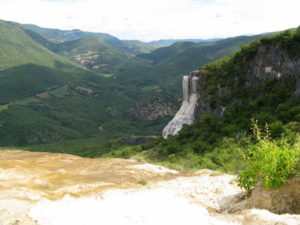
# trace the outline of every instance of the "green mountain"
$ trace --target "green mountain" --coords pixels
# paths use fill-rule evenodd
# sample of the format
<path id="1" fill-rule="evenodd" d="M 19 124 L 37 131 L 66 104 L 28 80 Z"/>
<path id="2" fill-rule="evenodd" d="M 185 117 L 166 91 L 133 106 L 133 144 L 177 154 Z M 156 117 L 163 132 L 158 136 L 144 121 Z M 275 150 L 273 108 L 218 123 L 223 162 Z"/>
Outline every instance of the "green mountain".
<path id="1" fill-rule="evenodd" d="M 70 41 L 79 39 L 85 37 L 98 37 L 105 41 L 108 44 L 117 48 L 122 49 L 131 53 L 136 54 L 144 53 L 148 53 L 157 48 L 165 46 L 169 46 L 177 42 L 192 42 L 197 43 L 214 42 L 222 39 L 221 38 L 209 39 L 176 39 L 160 40 L 148 42 L 144 42 L 136 40 L 121 40 L 111 35 L 104 33 L 100 33 L 88 32 L 77 29 L 69 30 L 64 30 L 44 28 L 31 24 L 25 24 L 24 26 L 29 29 L 39 33 L 44 37 L 49 40 L 55 43 L 59 43 L 63 41 Z"/>
<path id="2" fill-rule="evenodd" d="M 94 37 L 86 37 L 78 40 L 61 43 L 53 43 L 37 33 L 16 23 L 1 21 L 0 25 L 1 33 L 0 50 L 1 54 L 0 69 L 0 146 L 15 145 L 30 145 L 40 143 L 49 143 L 71 139 L 95 137 L 101 140 L 109 139 L 120 136 L 159 134 L 160 130 L 169 118 L 162 118 L 166 114 L 155 113 L 151 120 L 138 120 L 131 114 L 135 114 L 135 110 L 131 109 L 138 102 L 144 100 L 155 101 L 158 99 L 150 97 L 151 91 L 141 90 L 131 84 L 119 84 L 117 78 L 105 70 L 105 74 L 94 72 L 68 59 L 72 59 L 72 52 L 75 48 L 82 54 L 95 49 L 110 63 L 116 63 L 111 68 L 117 71 L 118 65 L 143 67 L 147 60 L 136 58 L 125 51 L 110 46 L 101 39 Z M 156 102 L 158 108 L 161 101 L 167 101 L 167 98 Z M 54 52 L 59 52 L 63 57 Z"/>
<path id="3" fill-rule="evenodd" d="M 231 57 L 225 57 L 217 61 L 202 66 L 199 71 L 194 71 L 184 78 L 184 100 L 180 110 L 166 128 L 164 134 L 165 140 L 161 137 L 140 146 L 126 147 L 118 147 L 105 154 L 106 157 L 114 157 L 133 158 L 159 164 L 178 169 L 213 169 L 216 177 L 221 172 L 237 174 L 236 182 L 239 186 L 247 191 L 246 199 L 257 190 L 283 189 L 289 186 L 291 180 L 299 178 L 300 174 L 300 39 L 300 26 L 296 31 L 288 30 L 270 37 L 265 37 L 245 46 Z M 177 134 L 174 129 L 184 120 L 186 124 L 189 119 L 194 119 L 191 125 L 185 124 Z M 176 134 L 167 136 L 167 134 Z"/>
<path id="4" fill-rule="evenodd" d="M 257 35 L 253 36 L 242 36 L 220 40 L 219 41 L 204 43 L 182 42 L 178 42 L 170 46 L 157 49 L 147 54 L 141 54 L 137 56 L 151 60 L 152 60 L 153 64 L 157 64 L 169 61 L 179 61 L 182 57 L 186 57 L 188 61 L 192 60 L 193 56 L 198 62 L 200 57 L 206 56 L 210 57 L 214 57 L 219 58 L 223 54 L 227 55 L 231 54 L 239 49 L 241 44 L 246 44 L 263 36 L 261 35 Z M 186 62 L 185 64 L 190 64 Z"/>
<path id="5" fill-rule="evenodd" d="M 155 50 L 150 53 L 146 54 L 141 54 L 137 56 L 143 58 L 153 61 L 152 62 L 152 64 L 157 64 L 163 61 L 165 61 L 174 57 L 178 54 L 190 48 L 195 47 L 198 45 L 196 43 L 188 42 L 178 42 L 168 47 L 163 47 Z"/>
<path id="6" fill-rule="evenodd" d="M 293 149 L 298 152 L 297 158 L 299 159 L 300 109 L 300 26 L 296 31 L 289 30 L 279 34 L 262 38 L 242 47 L 242 49 L 230 57 L 225 57 L 217 61 L 202 66 L 198 72 L 194 72 L 189 76 L 195 76 L 199 78 L 198 99 L 195 112 L 196 120 L 193 125 L 185 125 L 177 136 L 170 136 L 166 139 L 161 138 L 135 149 L 126 150 L 127 157 L 135 154 L 153 161 L 162 161 L 170 166 L 189 168 L 201 168 L 218 169 L 236 173 L 248 166 L 259 146 L 274 155 L 269 155 L 264 159 L 273 176 L 281 170 L 275 168 L 286 160 L 285 156 L 275 149 Z M 125 153 L 122 149 L 109 154 L 119 156 Z M 249 170 L 248 174 L 244 174 L 246 180 L 253 175 Z M 300 161 L 298 160 L 296 171 L 300 169 Z M 253 138 L 252 131 L 258 139 Z"/>
<path id="7" fill-rule="evenodd" d="M 174 101 L 182 96 L 182 75 L 196 69 L 205 64 L 216 60 L 224 56 L 228 56 L 239 50 L 242 44 L 246 44 L 263 36 L 259 35 L 255 36 L 243 36 L 221 40 L 216 42 L 205 43 L 179 42 L 167 47 L 159 48 L 148 54 L 140 54 L 138 57 L 149 60 L 152 65 L 147 67 L 124 67 L 117 75 L 120 81 L 126 83 L 134 83 L 142 88 L 147 88 L 159 93 L 164 92 L 168 94 Z M 143 77 L 139 75 L 143 73 Z"/>
<path id="8" fill-rule="evenodd" d="M 258 37 L 240 37 L 207 43 L 200 43 L 180 42 L 166 48 L 159 49 L 147 55 L 136 56 L 128 51 L 110 44 L 101 37 L 94 35 L 68 41 L 55 41 L 45 34 L 53 32 L 46 32 L 42 27 L 40 33 L 16 23 L 1 21 L 0 26 L 0 97 L 0 145 L 32 145 L 36 144 L 60 142 L 56 151 L 67 151 L 65 145 L 79 142 L 87 144 L 98 143 L 79 154 L 93 156 L 102 154 L 98 148 L 100 142 L 106 143 L 114 137 L 137 135 L 160 135 L 162 129 L 175 113 L 181 101 L 181 79 L 182 75 L 222 56 L 232 54 L 240 45 Z M 141 43 L 134 41 L 126 41 L 134 46 Z M 68 149 L 75 149 L 77 145 Z"/>
<path id="9" fill-rule="evenodd" d="M 124 48 L 123 49 L 131 53 L 136 55 L 144 53 L 149 53 L 156 49 L 161 47 L 161 46 L 154 43 L 143 42 L 138 40 L 122 40 L 126 47 Z"/>
<path id="10" fill-rule="evenodd" d="M 0 25 L 1 39 L 0 37 L 1 54 L 0 69 L 0 120 L 1 130 L 0 141 L 1 145 L 21 145 L 53 142 L 65 139 L 94 136 L 100 133 L 99 127 L 109 133 L 111 128 L 114 129 L 114 124 L 113 120 L 119 120 L 124 111 L 127 106 L 135 102 L 127 96 L 126 98 L 126 93 L 130 93 L 130 90 L 126 90 L 124 95 L 119 93 L 124 89 L 114 83 L 113 79 L 101 74 L 89 71 L 78 65 L 50 51 L 32 39 L 33 33 L 29 36 L 26 31 L 22 27 L 12 23 L 1 21 Z M 120 132 L 123 132 L 129 122 L 125 120 L 124 124 L 119 123 Z M 33 36 L 38 38 L 38 33 Z M 110 105 L 114 102 L 115 106 Z"/>
<path id="11" fill-rule="evenodd" d="M 40 34 L 45 38 L 52 42 L 56 43 L 60 43 L 66 41 L 72 41 L 86 37 L 97 37 L 102 40 L 109 45 L 114 47 L 128 52 L 129 53 L 134 54 L 147 53 L 159 47 L 160 45 L 138 41 L 128 40 L 121 40 L 111 35 L 104 33 L 97 33 L 82 31 L 78 29 L 70 30 L 62 30 L 56 29 L 42 28 L 36 25 L 26 24 L 25 27 L 36 32 Z"/>
<path id="12" fill-rule="evenodd" d="M 70 79 L 71 73 L 82 70 L 78 65 L 50 51 L 33 40 L 22 28 L 11 23 L 1 22 L 0 25 L 0 41 L 1 45 L 0 64 L 0 104 L 4 104 L 34 95 L 54 85 L 61 85 Z"/>
<path id="13" fill-rule="evenodd" d="M 85 37 L 72 41 L 67 41 L 56 45 L 53 51 L 89 69 L 102 73 L 113 74 L 117 72 L 119 68 L 126 66 L 129 64 L 134 64 L 143 63 L 144 60 L 137 58 L 133 55 L 123 50 L 114 47 L 106 43 L 103 39 L 96 37 Z"/>
<path id="14" fill-rule="evenodd" d="M 55 68 L 59 64 L 64 64 L 69 61 L 64 58 L 59 56 L 48 50 L 34 41 L 31 37 L 28 36 L 25 30 L 15 24 L 2 21 L 0 21 L 0 44 L 1 42 L 0 57 L 1 62 L 0 66 L 0 70 L 4 70 L 11 67 L 22 65 L 30 63 L 34 63 L 38 65 L 46 66 L 51 68 Z"/>
<path id="15" fill-rule="evenodd" d="M 159 45 L 160 46 L 169 46 L 175 43 L 180 42 L 191 42 L 198 43 L 213 42 L 218 41 L 223 39 L 221 38 L 213 38 L 211 39 L 164 39 L 148 42 L 151 44 Z"/>
<path id="16" fill-rule="evenodd" d="M 57 42 L 58 43 L 64 41 L 70 41 L 79 39 L 85 37 L 98 37 L 100 38 L 109 44 L 113 46 L 117 46 L 122 47 L 123 45 L 122 41 L 115 37 L 111 35 L 104 33 L 97 33 L 82 31 L 78 29 L 68 30 L 51 29 L 47 28 L 42 28 L 38 26 L 30 24 L 25 24 L 24 26 L 29 29 L 35 31 L 39 33 L 49 40 L 53 42 Z"/>

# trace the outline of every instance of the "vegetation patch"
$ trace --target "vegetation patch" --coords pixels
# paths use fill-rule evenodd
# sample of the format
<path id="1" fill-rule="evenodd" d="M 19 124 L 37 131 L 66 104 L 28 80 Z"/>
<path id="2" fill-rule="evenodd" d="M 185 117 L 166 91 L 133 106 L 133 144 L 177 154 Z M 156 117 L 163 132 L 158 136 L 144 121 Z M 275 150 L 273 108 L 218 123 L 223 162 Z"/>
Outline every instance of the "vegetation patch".
<path id="1" fill-rule="evenodd" d="M 138 181 L 138 183 L 145 186 L 146 184 L 147 186 L 147 181 L 144 179 L 142 179 Z"/>
<path id="2" fill-rule="evenodd" d="M 260 47 L 280 48 L 287 51 L 286 43 L 292 43 L 293 48 L 297 48 L 300 28 L 295 31 L 288 31 L 254 42 L 247 46 L 243 46 L 241 50 L 230 57 L 226 57 L 202 67 L 204 95 L 200 95 L 200 100 L 210 100 L 211 108 L 222 105 L 227 107 L 222 116 L 216 116 L 211 113 L 204 114 L 192 125 L 186 126 L 175 136 L 170 136 L 166 139 L 159 138 L 154 141 L 141 146 L 142 150 L 138 155 L 142 155 L 144 159 L 173 168 L 196 169 L 205 168 L 239 174 L 240 185 L 248 191 L 261 180 L 265 188 L 273 188 L 280 187 L 285 181 L 290 176 L 299 174 L 299 129 L 300 97 L 295 94 L 296 74 L 289 74 L 270 80 L 259 79 L 247 87 L 245 75 L 251 66 L 251 62 Z M 254 125 L 256 137 L 252 137 L 253 123 L 250 119 L 254 117 L 259 121 Z M 267 134 L 257 136 L 258 132 L 264 129 L 265 124 L 268 124 Z M 127 157 L 135 154 L 134 150 L 128 151 Z M 299 56 L 288 53 L 292 60 Z M 118 149 L 119 155 L 124 150 Z"/>
<path id="3" fill-rule="evenodd" d="M 298 136 L 295 143 L 289 143 L 286 138 L 282 137 L 276 141 L 271 139 L 271 133 L 267 124 L 265 128 L 265 133 L 263 134 L 257 124 L 257 121 L 253 121 L 252 128 L 253 132 L 256 137 L 258 144 L 251 146 L 252 148 L 248 153 L 243 155 L 244 160 L 246 160 L 246 168 L 241 171 L 238 178 L 239 186 L 249 191 L 260 182 L 261 182 L 265 189 L 270 189 L 279 188 L 286 182 L 288 177 L 296 173 L 296 167 L 298 162 L 300 158 L 300 150 L 299 145 L 300 141 L 300 137 Z"/>

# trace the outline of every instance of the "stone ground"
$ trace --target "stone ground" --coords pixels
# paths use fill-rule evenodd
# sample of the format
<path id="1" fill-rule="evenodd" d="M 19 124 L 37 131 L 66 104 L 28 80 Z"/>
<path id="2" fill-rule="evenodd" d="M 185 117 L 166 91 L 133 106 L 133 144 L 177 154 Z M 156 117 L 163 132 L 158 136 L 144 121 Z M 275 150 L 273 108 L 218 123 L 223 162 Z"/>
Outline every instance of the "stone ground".
<path id="1" fill-rule="evenodd" d="M 131 225 L 190 224 L 275 224 L 300 224 L 300 215 L 285 214 L 278 215 L 262 209 L 246 209 L 232 210 L 235 205 L 241 205 L 242 198 L 245 194 L 237 185 L 235 176 L 217 173 L 209 170 L 203 170 L 192 172 L 184 172 L 172 170 L 162 167 L 132 160 L 116 159 L 90 159 L 64 154 L 36 153 L 21 151 L 0 151 L 0 225 L 83 225 L 114 224 Z"/>

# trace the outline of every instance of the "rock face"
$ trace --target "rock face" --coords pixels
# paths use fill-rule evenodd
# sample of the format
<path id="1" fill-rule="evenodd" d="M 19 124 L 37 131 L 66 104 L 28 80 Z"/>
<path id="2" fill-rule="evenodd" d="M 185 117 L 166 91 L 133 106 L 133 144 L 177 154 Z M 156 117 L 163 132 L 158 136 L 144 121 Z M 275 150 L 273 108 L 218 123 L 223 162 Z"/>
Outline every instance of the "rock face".
<path id="1" fill-rule="evenodd" d="M 248 70 L 246 76 L 247 81 L 251 83 L 255 82 L 257 80 L 270 80 L 277 79 L 283 76 L 288 75 L 300 75 L 300 58 L 294 57 L 289 56 L 286 50 L 280 46 L 267 47 L 265 46 L 260 46 L 255 56 L 251 61 L 251 65 Z M 296 78 L 299 82 L 299 76 L 296 76 Z"/>
<path id="2" fill-rule="evenodd" d="M 184 124 L 189 124 L 189 125 L 194 123 L 196 114 L 198 97 L 199 95 L 199 77 L 200 73 L 199 71 L 195 71 L 190 73 L 190 74 L 183 77 L 183 102 L 180 109 L 176 114 L 175 116 L 168 124 L 164 129 L 162 134 L 165 139 L 169 135 L 174 135 L 178 133 L 181 129 Z"/>
<path id="3" fill-rule="evenodd" d="M 294 96 L 300 96 L 300 58 L 291 56 L 282 46 L 276 46 L 268 47 L 261 44 L 253 58 L 246 62 L 244 58 L 238 59 L 243 62 L 244 72 L 241 74 L 229 74 L 226 79 L 217 77 L 223 74 L 215 74 L 216 77 L 212 83 L 210 76 L 213 74 L 207 75 L 207 71 L 203 70 L 191 72 L 189 75 L 183 77 L 183 102 L 180 109 L 164 129 L 162 134 L 165 139 L 169 135 L 176 135 L 182 128 L 184 124 L 192 124 L 203 115 L 207 113 L 211 113 L 216 116 L 222 116 L 226 109 L 232 105 L 236 105 L 247 104 L 237 92 L 243 88 L 245 93 L 257 90 L 257 96 L 265 94 L 263 92 L 259 92 L 267 82 L 274 81 L 279 83 L 286 79 L 290 79 L 294 86 Z M 223 81 L 225 80 L 230 81 L 231 78 L 232 83 Z"/>
<path id="4" fill-rule="evenodd" d="M 293 75 L 296 81 L 295 88 L 295 95 L 300 96 L 300 57 L 290 57 L 286 50 L 279 46 L 275 46 L 271 48 L 268 48 L 262 45 L 258 50 L 258 51 L 251 63 L 251 65 L 248 70 L 245 76 L 247 80 L 246 85 L 248 88 L 254 83 L 258 81 L 267 80 L 272 80 L 281 78 L 282 76 Z"/>
<path id="5" fill-rule="evenodd" d="M 288 180 L 286 184 L 279 189 L 271 190 L 266 190 L 260 185 L 256 186 L 252 192 L 251 197 L 244 201 L 239 202 L 233 205 L 232 209 L 229 210 L 233 212 L 245 209 L 255 208 L 260 209 L 265 209 L 277 214 L 282 214 L 286 213 L 299 214 L 300 212 L 300 177 L 293 177 Z"/>

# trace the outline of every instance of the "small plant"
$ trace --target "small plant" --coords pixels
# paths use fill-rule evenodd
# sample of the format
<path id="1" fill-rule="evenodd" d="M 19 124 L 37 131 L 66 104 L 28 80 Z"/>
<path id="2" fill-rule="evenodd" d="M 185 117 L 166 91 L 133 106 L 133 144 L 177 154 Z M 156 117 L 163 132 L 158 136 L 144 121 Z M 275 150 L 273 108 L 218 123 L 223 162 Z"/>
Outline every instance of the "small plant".
<path id="1" fill-rule="evenodd" d="M 213 171 L 210 175 L 210 176 L 215 177 L 215 176 L 219 176 L 223 175 L 223 173 L 219 171 Z"/>
<path id="2" fill-rule="evenodd" d="M 146 184 L 147 186 L 147 181 L 143 179 L 142 179 L 138 181 L 138 183 L 145 186 Z"/>
<path id="3" fill-rule="evenodd" d="M 145 162 L 146 161 L 143 155 L 142 154 L 138 154 L 133 157 L 136 161 L 141 162 Z"/>
<path id="4" fill-rule="evenodd" d="M 283 136 L 279 141 L 271 140 L 271 134 L 268 125 L 266 124 L 264 133 L 261 131 L 257 124 L 257 120 L 252 119 L 252 130 L 258 142 L 254 147 L 254 149 L 247 154 L 243 154 L 243 158 L 247 161 L 248 166 L 239 174 L 238 178 L 239 186 L 249 191 L 261 181 L 262 184 L 265 189 L 270 189 L 279 188 L 285 183 L 288 176 L 292 174 L 295 170 L 298 159 L 299 161 L 299 156 L 300 150 L 298 145 L 288 143 L 288 142 Z"/>

